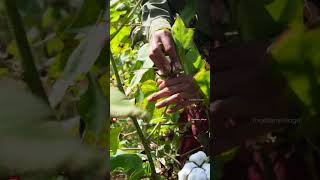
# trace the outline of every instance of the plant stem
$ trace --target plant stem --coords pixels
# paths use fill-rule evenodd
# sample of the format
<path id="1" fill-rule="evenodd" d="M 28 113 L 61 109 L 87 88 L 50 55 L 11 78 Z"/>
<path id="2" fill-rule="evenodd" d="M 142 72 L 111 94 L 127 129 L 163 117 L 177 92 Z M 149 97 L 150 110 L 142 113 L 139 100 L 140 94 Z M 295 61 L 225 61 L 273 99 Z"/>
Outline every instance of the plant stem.
<path id="1" fill-rule="evenodd" d="M 112 54 L 112 53 L 110 53 L 110 57 L 112 66 L 115 74 L 118 88 L 121 92 L 125 94 L 124 88 L 123 88 L 122 84 L 118 71 L 114 58 Z M 111 52 L 111 50 L 109 51 Z"/>
<path id="2" fill-rule="evenodd" d="M 151 132 L 148 136 L 147 139 L 149 140 L 151 137 L 153 135 L 160 124 L 160 122 L 158 122 Z"/>
<path id="3" fill-rule="evenodd" d="M 11 27 L 11 29 L 17 44 L 22 59 L 22 63 L 24 71 L 24 79 L 26 83 L 31 90 L 32 93 L 41 98 L 49 105 L 50 104 L 48 98 L 42 85 L 42 83 L 39 77 L 38 73 L 31 50 L 29 45 L 24 27 L 22 21 L 21 17 L 16 6 L 15 0 L 5 0 L 5 5 Z"/>
<path id="4" fill-rule="evenodd" d="M 137 130 L 137 132 L 144 147 L 145 152 L 147 156 L 147 158 L 150 164 L 151 172 L 151 176 L 153 180 L 157 179 L 156 178 L 156 173 L 155 166 L 153 162 L 152 155 L 151 157 L 151 152 L 149 146 L 148 141 L 145 137 L 142 131 L 142 129 L 141 129 L 137 120 L 135 117 L 131 117 L 131 119 L 132 119 Z"/>

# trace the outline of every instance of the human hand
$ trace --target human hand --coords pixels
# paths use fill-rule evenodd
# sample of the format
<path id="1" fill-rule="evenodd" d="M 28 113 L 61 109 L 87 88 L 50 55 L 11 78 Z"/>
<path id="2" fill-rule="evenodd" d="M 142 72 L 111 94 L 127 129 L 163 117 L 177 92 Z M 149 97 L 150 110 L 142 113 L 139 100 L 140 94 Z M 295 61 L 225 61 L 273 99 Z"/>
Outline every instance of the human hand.
<path id="1" fill-rule="evenodd" d="M 170 31 L 168 30 L 159 30 L 153 33 L 150 41 L 151 45 L 151 48 L 149 54 L 150 59 L 154 62 L 155 66 L 159 69 L 159 74 L 162 75 L 168 75 L 173 69 L 171 68 L 180 69 L 181 69 L 181 67 L 175 47 L 173 39 Z M 171 63 L 170 61 L 164 56 L 169 55 Z"/>
<path id="2" fill-rule="evenodd" d="M 198 92 L 198 87 L 194 84 L 194 80 L 193 75 L 185 75 L 165 80 L 159 80 L 157 81 L 159 89 L 159 91 L 155 93 L 148 97 L 148 101 L 150 102 L 154 102 L 162 98 L 168 97 L 167 98 L 161 101 L 156 104 L 156 108 L 161 108 L 172 104 L 176 104 L 176 106 L 167 110 L 168 113 L 172 113 L 177 111 L 190 105 L 195 103 L 200 96 L 197 92 Z"/>

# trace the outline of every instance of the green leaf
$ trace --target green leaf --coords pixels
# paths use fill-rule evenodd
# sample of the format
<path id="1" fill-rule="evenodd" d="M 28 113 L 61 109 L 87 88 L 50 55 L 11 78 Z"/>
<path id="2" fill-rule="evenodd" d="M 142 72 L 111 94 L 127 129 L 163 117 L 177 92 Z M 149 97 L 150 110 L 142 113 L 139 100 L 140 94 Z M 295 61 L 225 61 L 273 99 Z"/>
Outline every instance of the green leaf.
<path id="1" fill-rule="evenodd" d="M 143 165 L 142 167 L 143 162 L 141 158 L 136 154 L 121 154 L 119 155 L 115 155 L 111 156 L 110 160 L 111 168 L 110 166 L 110 171 L 113 171 L 117 169 L 122 169 L 123 171 L 124 172 L 130 176 L 132 174 L 134 174 L 141 171 L 141 168 L 143 171 Z M 141 176 L 141 174 L 139 172 L 140 176 L 139 179 Z M 137 178 L 138 178 L 136 174 L 135 176 Z"/>
<path id="2" fill-rule="evenodd" d="M 129 38 L 131 31 L 130 27 L 124 26 L 117 35 L 112 39 L 110 43 L 112 52 L 115 57 L 119 55 L 126 49 L 130 46 L 129 42 Z"/>
<path id="3" fill-rule="evenodd" d="M 42 27 L 45 28 L 51 28 L 55 26 L 55 25 L 60 22 L 58 22 L 59 20 L 62 16 L 60 13 L 59 9 L 57 8 L 51 7 L 51 6 L 47 8 L 43 15 L 42 20 Z"/>
<path id="4" fill-rule="evenodd" d="M 98 58 L 104 46 L 105 42 L 108 37 L 107 31 L 108 29 L 108 23 L 102 23 L 97 25 L 91 26 L 86 33 L 85 38 L 81 41 L 79 45 L 73 52 L 70 56 L 67 63 L 61 78 L 53 84 L 53 88 L 49 98 L 52 105 L 54 108 L 61 101 L 67 89 L 75 80 L 80 75 L 88 72 Z"/>
<path id="5" fill-rule="evenodd" d="M 152 61 L 149 57 L 150 47 L 150 43 L 147 43 L 145 44 L 141 47 L 139 48 L 138 53 L 137 60 L 142 61 L 149 61 L 153 62 Z M 150 65 L 150 67 L 154 66 L 152 65 L 154 64 Z"/>
<path id="6" fill-rule="evenodd" d="M 186 27 L 181 18 L 179 17 L 178 16 L 172 28 L 174 41 L 175 41 L 176 47 L 180 61 L 183 67 L 185 74 L 194 74 L 198 72 L 205 64 L 206 62 L 202 59 L 200 54 L 193 40 L 194 30 Z"/>
<path id="7" fill-rule="evenodd" d="M 132 104 L 129 101 L 124 94 L 121 93 L 117 88 L 113 87 L 111 87 L 110 93 L 110 107 L 111 117 L 117 117 L 122 118 L 131 117 L 135 117 L 140 119 L 144 119 L 148 118 L 148 113 L 136 107 Z"/>
<path id="8" fill-rule="evenodd" d="M 106 97 L 105 97 L 99 84 L 96 79 L 95 79 L 91 73 L 88 74 L 89 85 L 88 89 L 84 95 L 82 95 L 78 104 L 78 111 L 82 119 L 85 121 L 86 125 L 86 131 L 90 131 L 98 138 L 99 133 L 100 133 L 102 128 L 105 126 L 108 115 L 107 109 L 108 103 Z"/>
<path id="9" fill-rule="evenodd" d="M 265 6 L 265 1 L 258 1 L 242 0 L 240 1 L 235 1 L 233 7 L 237 7 L 234 10 L 234 17 L 235 17 L 240 30 L 241 35 L 243 40 L 247 41 L 260 39 L 267 39 L 276 35 L 282 30 L 280 25 L 274 20 L 267 10 Z"/>
<path id="10" fill-rule="evenodd" d="M 278 64 L 281 71 L 286 76 L 290 86 L 293 90 L 298 96 L 305 104 L 307 106 L 312 107 L 312 97 L 310 93 L 311 84 L 310 83 L 306 71 L 307 69 L 304 62 L 305 58 L 303 56 L 304 52 L 302 47 L 304 46 L 303 41 L 303 35 L 306 29 L 302 26 L 295 26 L 285 37 L 281 39 L 281 41 L 274 45 L 272 49 L 272 54 Z"/>
<path id="11" fill-rule="evenodd" d="M 320 112 L 320 97 L 318 92 L 320 91 L 320 71 L 318 57 L 320 57 L 318 49 L 320 47 L 318 43 L 320 39 L 320 28 L 311 31 L 302 25 L 293 25 L 288 33 L 276 42 L 271 51 L 273 56 L 277 63 L 277 68 L 284 74 L 288 81 L 290 88 L 294 91 L 296 95 L 303 103 L 306 109 L 303 117 L 303 121 L 299 123 L 298 134 L 305 136 L 311 136 L 318 135 L 318 132 L 315 127 L 319 126 L 318 116 Z"/>
<path id="12" fill-rule="evenodd" d="M 58 53 L 63 50 L 64 46 L 64 42 L 61 39 L 57 38 L 53 38 L 49 40 L 46 45 L 47 51 L 49 56 L 52 56 L 56 54 L 57 53 Z"/>
<path id="13" fill-rule="evenodd" d="M 110 128 L 110 152 L 111 154 L 115 154 L 116 153 L 119 146 L 119 136 L 121 132 L 122 128 L 118 127 L 116 128 Z"/>
<path id="14" fill-rule="evenodd" d="M 184 8 L 180 14 L 181 17 L 184 22 L 184 23 L 188 25 L 195 16 L 196 14 L 196 5 L 195 0 L 186 0 L 186 2 Z"/>
<path id="15" fill-rule="evenodd" d="M 192 44 L 193 44 L 193 40 L 194 30 L 190 28 L 187 28 L 181 18 L 178 16 L 176 19 L 174 24 L 172 28 L 172 33 L 176 44 L 180 45 L 182 48 L 186 49 L 190 49 Z"/>
<path id="16" fill-rule="evenodd" d="M 130 84 L 126 91 L 126 94 L 129 94 L 134 87 L 140 83 L 143 78 L 144 75 L 151 69 L 152 69 L 153 65 L 154 65 L 153 61 L 149 58 L 146 52 L 150 51 L 149 50 L 150 45 L 149 44 L 145 44 L 145 45 L 140 48 L 142 49 L 139 49 L 138 56 L 138 60 L 143 61 L 144 61 L 143 65 L 142 65 L 141 69 L 137 70 L 134 72 L 134 76 L 131 80 Z"/>
<path id="17" fill-rule="evenodd" d="M 100 2 L 97 0 L 83 0 L 83 2 L 80 10 L 76 18 L 73 22 L 72 24 L 72 28 L 80 28 L 96 24 L 96 23 L 101 12 L 101 11 L 104 7 L 101 6 L 101 2 Z"/>
<path id="18" fill-rule="evenodd" d="M 303 0 L 273 0 L 273 2 L 267 5 L 266 4 L 266 8 L 275 21 L 279 22 L 283 24 L 293 23 L 299 23 L 303 24 Z"/>
<path id="19" fill-rule="evenodd" d="M 206 69 L 202 69 L 201 71 L 197 73 L 194 77 L 195 81 L 199 87 L 201 91 L 204 96 L 206 103 L 209 103 L 210 97 L 210 71 L 204 70 Z"/>
<path id="20" fill-rule="evenodd" d="M 12 80 L 1 80 L 0 87 L 1 108 L 0 113 L 1 124 L 0 129 L 0 146 L 5 148 L 0 148 L 0 167 L 8 169 L 8 171 L 13 171 L 17 174 L 45 171 L 46 172 L 55 172 L 65 164 L 65 170 L 77 171 L 86 169 L 92 171 L 97 171 L 91 168 L 93 164 L 98 163 L 102 166 L 102 154 L 99 152 L 84 145 L 76 138 L 72 136 L 65 130 L 60 122 L 56 122 L 51 114 L 51 110 L 44 101 L 34 96 L 25 90 L 25 84 Z"/>

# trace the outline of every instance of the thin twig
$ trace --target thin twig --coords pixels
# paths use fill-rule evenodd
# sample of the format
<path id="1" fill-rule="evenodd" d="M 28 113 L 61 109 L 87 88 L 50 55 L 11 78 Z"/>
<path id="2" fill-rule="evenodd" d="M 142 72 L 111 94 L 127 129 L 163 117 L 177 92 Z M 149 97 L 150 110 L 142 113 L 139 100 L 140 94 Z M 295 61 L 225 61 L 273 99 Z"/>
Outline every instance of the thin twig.
<path id="1" fill-rule="evenodd" d="M 186 156 L 202 148 L 204 147 L 202 146 L 200 146 L 187 152 L 179 156 L 182 157 Z"/>
<path id="2" fill-rule="evenodd" d="M 138 132 L 136 131 L 131 132 L 126 134 L 123 134 L 123 137 L 129 136 L 134 134 Z"/>
<path id="3" fill-rule="evenodd" d="M 156 124 L 156 125 L 148 136 L 147 139 L 149 140 L 156 130 L 160 124 L 160 122 Z"/>

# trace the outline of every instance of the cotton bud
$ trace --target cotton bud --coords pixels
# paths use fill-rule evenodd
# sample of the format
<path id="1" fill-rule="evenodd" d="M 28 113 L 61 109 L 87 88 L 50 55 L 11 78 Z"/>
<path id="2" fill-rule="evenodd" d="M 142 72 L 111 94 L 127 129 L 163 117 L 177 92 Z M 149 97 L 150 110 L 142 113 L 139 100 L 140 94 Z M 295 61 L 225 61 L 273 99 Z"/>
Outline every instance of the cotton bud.
<path id="1" fill-rule="evenodd" d="M 202 166 L 202 170 L 203 168 L 206 174 L 208 179 L 210 179 L 210 164 L 208 163 L 204 163 Z"/>
<path id="2" fill-rule="evenodd" d="M 183 168 L 178 174 L 178 176 L 179 180 L 187 180 L 188 175 L 189 175 L 192 170 L 193 169 L 197 167 L 197 165 L 192 162 L 188 162 L 190 163 L 186 163 Z"/>
<path id="3" fill-rule="evenodd" d="M 198 166 L 201 166 L 203 163 L 204 162 L 207 160 L 207 156 L 206 155 L 203 151 L 200 151 L 194 154 L 189 157 L 189 161 L 196 163 Z"/>
<path id="4" fill-rule="evenodd" d="M 206 171 L 201 168 L 194 168 L 191 172 L 188 177 L 188 180 L 208 180 L 207 177 L 206 173 L 204 172 Z"/>

